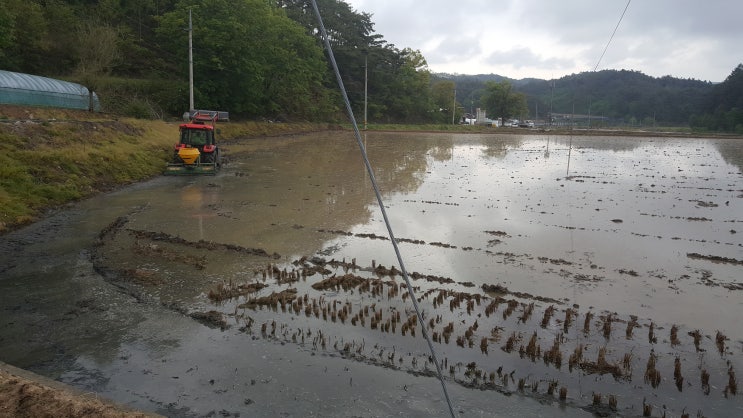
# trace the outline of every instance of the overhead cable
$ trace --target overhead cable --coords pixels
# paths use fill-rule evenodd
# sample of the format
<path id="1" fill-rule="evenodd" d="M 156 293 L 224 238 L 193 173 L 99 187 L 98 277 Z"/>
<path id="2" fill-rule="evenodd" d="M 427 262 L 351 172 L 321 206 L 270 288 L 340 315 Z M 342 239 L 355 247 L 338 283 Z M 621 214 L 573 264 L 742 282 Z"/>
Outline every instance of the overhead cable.
<path id="1" fill-rule="evenodd" d="M 619 26 L 622 21 L 625 14 L 632 0 L 628 0 L 627 4 L 626 5 L 612 34 L 603 51 L 593 71 L 595 72 L 597 69 L 613 38 L 617 31 Z"/>
<path id="2" fill-rule="evenodd" d="M 390 223 L 386 212 L 376 179 L 365 149 L 356 120 L 341 77 L 316 1 L 312 0 L 312 4 L 318 21 L 319 29 L 340 89 L 350 121 L 351 121 L 357 142 L 373 188 L 382 215 L 393 247 L 398 261 L 401 272 L 420 324 L 422 333 L 428 344 L 429 349 L 434 364 L 435 364 L 438 376 L 451 416 L 455 416 L 452 404 L 449 397 L 444 377 L 431 340 L 425 326 L 425 322 L 417 302 L 415 294 L 409 278 Z"/>

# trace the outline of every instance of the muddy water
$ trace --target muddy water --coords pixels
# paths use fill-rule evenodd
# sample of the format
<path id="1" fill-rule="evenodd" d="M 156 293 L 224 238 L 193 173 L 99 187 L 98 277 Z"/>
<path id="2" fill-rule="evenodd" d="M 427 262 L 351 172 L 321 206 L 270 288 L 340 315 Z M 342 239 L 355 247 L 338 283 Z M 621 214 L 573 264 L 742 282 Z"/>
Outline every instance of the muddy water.
<path id="1" fill-rule="evenodd" d="M 0 275 L 0 359 L 100 393 L 136 407 L 172 415 L 237 414 L 278 415 L 445 415 L 446 407 L 399 272 L 399 268 L 355 144 L 347 133 L 242 141 L 225 146 L 229 161 L 217 177 L 158 179 L 82 203 L 16 233 L 1 237 Z M 709 417 L 743 414 L 735 373 L 743 367 L 743 327 L 738 320 L 743 307 L 743 146 L 736 140 L 374 133 L 364 138 L 402 254 L 448 381 L 456 409 L 466 415 L 574 415 L 588 412 L 659 415 L 699 411 Z"/>

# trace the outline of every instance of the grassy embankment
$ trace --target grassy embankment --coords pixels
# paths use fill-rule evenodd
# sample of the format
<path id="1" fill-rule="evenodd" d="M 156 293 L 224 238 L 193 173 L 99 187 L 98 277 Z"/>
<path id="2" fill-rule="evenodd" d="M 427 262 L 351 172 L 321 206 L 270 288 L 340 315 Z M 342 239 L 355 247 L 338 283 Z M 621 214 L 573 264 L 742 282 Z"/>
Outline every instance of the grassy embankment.
<path id="1" fill-rule="evenodd" d="M 178 121 L 171 122 L 116 118 L 110 116 L 64 110 L 0 106 L 0 233 L 34 221 L 46 211 L 64 204 L 161 174 L 172 153 L 172 146 L 177 140 Z M 255 122 L 231 123 L 220 125 L 223 138 L 230 139 L 277 135 L 327 129 L 327 125 L 299 124 L 274 124 Z"/>

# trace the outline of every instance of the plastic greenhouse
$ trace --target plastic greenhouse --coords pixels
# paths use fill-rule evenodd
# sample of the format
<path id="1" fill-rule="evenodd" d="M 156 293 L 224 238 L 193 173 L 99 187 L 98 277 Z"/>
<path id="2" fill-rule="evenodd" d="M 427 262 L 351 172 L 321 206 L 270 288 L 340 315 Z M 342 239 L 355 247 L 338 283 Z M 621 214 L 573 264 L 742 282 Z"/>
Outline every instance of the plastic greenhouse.
<path id="1" fill-rule="evenodd" d="M 89 110 L 89 89 L 79 84 L 45 77 L 0 70 L 0 103 L 22 105 L 52 107 Z M 100 105 L 97 95 L 93 92 L 93 107 L 94 111 L 100 111 Z"/>

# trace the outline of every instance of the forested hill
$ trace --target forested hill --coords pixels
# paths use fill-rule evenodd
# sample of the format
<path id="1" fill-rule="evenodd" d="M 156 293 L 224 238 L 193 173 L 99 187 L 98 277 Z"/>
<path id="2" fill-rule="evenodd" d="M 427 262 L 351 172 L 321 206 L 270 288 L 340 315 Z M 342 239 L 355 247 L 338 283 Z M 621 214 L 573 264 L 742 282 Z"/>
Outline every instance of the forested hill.
<path id="1" fill-rule="evenodd" d="M 456 75 L 438 74 L 441 78 L 455 81 L 458 88 L 457 96 L 467 109 L 471 105 L 479 107 L 485 83 L 489 81 L 499 82 L 508 81 L 513 87 L 514 91 L 523 93 L 526 99 L 529 117 L 534 118 L 539 117 L 546 118 L 550 110 L 555 113 L 603 116 L 616 123 L 624 123 L 632 125 L 651 124 L 655 121 L 667 124 L 680 125 L 687 124 L 691 116 L 699 113 L 704 107 L 713 91 L 714 84 L 692 79 L 680 79 L 668 76 L 659 78 L 651 77 L 639 72 L 623 70 L 603 70 L 603 71 L 574 74 L 553 80 L 530 79 L 514 80 L 495 75 Z"/>
<path id="2" fill-rule="evenodd" d="M 319 35 L 318 24 L 309 0 L 1 0 L 0 5 L 0 69 L 75 81 L 98 93 L 105 112 L 145 118 L 177 117 L 189 106 L 188 40 L 189 11 L 192 19 L 195 107 L 230 111 L 232 117 L 296 121 L 337 121 L 345 118 L 340 95 Z M 511 114 L 533 118 L 552 112 L 599 115 L 623 125 L 652 123 L 695 126 L 706 129 L 743 131 L 743 69 L 736 67 L 726 81 L 717 85 L 702 81 L 650 77 L 634 71 L 600 71 L 570 75 L 553 81 L 532 79 L 514 80 L 495 75 L 468 76 L 432 74 L 424 56 L 417 50 L 388 43 L 375 29 L 371 14 L 355 10 L 343 0 L 317 0 L 339 69 L 357 118 L 361 122 L 366 108 L 369 123 L 450 123 L 476 107 L 484 107 L 491 116 Z M 495 91 L 510 92 L 513 86 L 516 100 L 497 107 Z"/>
<path id="3" fill-rule="evenodd" d="M 143 117 L 180 116 L 189 104 L 188 37 L 190 11 L 192 20 L 195 107 L 225 110 L 237 118 L 266 118 L 284 120 L 329 120 L 343 118 L 344 112 L 335 79 L 330 70 L 319 34 L 317 21 L 308 0 L 100 0 L 1 0 L 0 5 L 0 69 L 64 79 L 80 83 L 97 92 L 105 111 Z M 374 31 L 371 15 L 355 11 L 343 0 L 317 0 L 346 88 L 358 115 L 363 110 L 365 73 L 368 77 L 368 116 L 378 122 L 430 122 L 440 117 L 431 96 L 430 76 L 425 59 L 418 51 L 395 47 Z"/>

